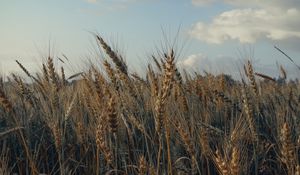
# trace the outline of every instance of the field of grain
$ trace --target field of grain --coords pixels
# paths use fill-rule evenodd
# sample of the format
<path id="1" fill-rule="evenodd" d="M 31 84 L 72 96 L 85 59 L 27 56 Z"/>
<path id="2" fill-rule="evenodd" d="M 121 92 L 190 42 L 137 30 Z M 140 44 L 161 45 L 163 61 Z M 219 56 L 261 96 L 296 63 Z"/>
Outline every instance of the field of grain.
<path id="1" fill-rule="evenodd" d="M 41 66 L 41 72 L 34 75 L 17 60 L 17 65 L 23 70 L 27 77 L 23 77 L 13 74 L 0 81 L 0 150 L 0 174 L 59 174 L 63 175 L 76 174 L 139 174 L 194 174 L 209 175 L 272 174 L 289 175 L 300 174 L 299 154 L 300 142 L 300 86 L 298 81 L 287 81 L 285 70 L 281 67 L 280 77 L 275 79 L 255 71 L 250 61 L 245 62 L 242 81 L 233 80 L 229 75 L 191 74 L 176 67 L 176 51 L 171 48 L 160 54 L 154 55 L 152 63 L 148 65 L 146 77 L 130 72 L 122 56 L 113 50 L 100 36 L 96 36 L 97 42 L 105 55 L 97 62 L 101 65 L 91 66 L 89 70 L 66 78 L 63 67 L 55 67 L 51 56 Z M 24 80 L 30 78 L 29 82 Z"/>

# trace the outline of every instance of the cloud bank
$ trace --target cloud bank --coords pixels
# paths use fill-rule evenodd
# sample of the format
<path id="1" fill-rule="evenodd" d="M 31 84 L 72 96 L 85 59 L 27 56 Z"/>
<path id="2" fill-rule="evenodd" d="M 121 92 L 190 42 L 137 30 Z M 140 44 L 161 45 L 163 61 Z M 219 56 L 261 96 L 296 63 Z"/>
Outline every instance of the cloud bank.
<path id="1" fill-rule="evenodd" d="M 300 25 L 299 21 L 300 17 L 300 0 L 263 0 L 265 1 L 257 0 L 250 1 L 244 0 L 224 0 L 224 2 L 233 6 L 233 10 L 226 11 L 214 17 L 210 23 L 205 23 L 200 21 L 192 26 L 191 30 L 189 32 L 191 36 L 200 40 L 210 43 L 220 44 L 229 40 L 236 40 L 242 43 L 253 43 L 259 40 L 280 41 L 287 42 L 290 40 L 300 39 Z M 217 2 L 217 0 L 192 0 L 193 5 L 200 5 Z"/>
<path id="2" fill-rule="evenodd" d="M 188 56 L 188 57 L 181 61 L 178 61 L 177 65 L 183 68 L 192 69 L 197 69 L 201 67 L 203 69 L 210 69 L 211 65 L 211 61 L 208 58 L 208 57 L 203 54 L 195 54 Z"/>
<path id="3" fill-rule="evenodd" d="M 243 66 L 246 62 L 246 60 L 238 59 L 229 56 L 225 56 L 221 55 L 214 58 L 210 58 L 202 53 L 194 54 L 188 56 L 182 60 L 178 61 L 177 65 L 180 70 L 184 69 L 188 72 L 193 74 L 195 72 L 202 73 L 207 72 L 216 75 L 223 73 L 227 74 L 231 76 L 235 79 L 240 80 L 242 74 L 244 76 Z M 275 63 L 271 64 L 262 64 L 261 63 L 253 61 L 254 71 L 260 73 L 268 75 L 274 78 L 278 78 L 280 74 L 279 66 Z M 299 70 L 294 65 L 286 64 L 282 64 L 287 73 L 288 79 L 294 79 L 299 77 Z M 256 77 L 259 79 L 261 78 Z"/>
<path id="4" fill-rule="evenodd" d="M 200 72 L 200 73 L 204 71 L 215 74 L 225 73 L 228 74 L 235 76 L 239 75 L 239 68 L 243 65 L 241 64 L 241 60 L 238 60 L 232 57 L 226 56 L 218 56 L 214 58 L 210 58 L 202 53 L 197 53 L 199 54 L 193 54 L 188 56 L 182 60 L 178 61 L 177 65 L 180 69 L 184 69 L 192 73 L 193 72 Z"/>

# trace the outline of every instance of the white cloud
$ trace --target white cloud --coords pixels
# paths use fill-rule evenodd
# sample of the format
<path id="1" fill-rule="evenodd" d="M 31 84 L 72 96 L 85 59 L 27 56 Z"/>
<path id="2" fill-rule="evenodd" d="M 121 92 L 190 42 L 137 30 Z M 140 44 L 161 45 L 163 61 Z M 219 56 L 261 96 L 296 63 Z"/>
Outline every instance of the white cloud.
<path id="1" fill-rule="evenodd" d="M 194 5 L 209 4 L 209 3 L 211 4 L 215 2 L 221 2 L 232 5 L 238 7 L 258 7 L 271 8 L 275 7 L 286 8 L 295 8 L 300 6 L 299 1 L 300 0 L 250 0 L 252 1 L 248 0 L 192 0 L 192 4 Z"/>
<path id="2" fill-rule="evenodd" d="M 241 60 L 234 59 L 233 57 L 225 56 L 221 55 L 214 58 L 210 58 L 207 56 L 201 53 L 197 54 L 193 54 L 189 56 L 188 56 L 184 59 L 177 62 L 177 66 L 181 69 L 184 69 L 190 71 L 194 71 L 199 72 L 204 71 L 215 74 L 225 73 L 230 74 L 234 74 L 238 75 L 237 71 L 241 66 Z"/>
<path id="3" fill-rule="evenodd" d="M 224 2 L 232 5 L 237 8 L 232 10 L 226 11 L 214 17 L 214 19 L 209 23 L 199 22 L 193 25 L 191 30 L 188 32 L 195 38 L 211 43 L 216 43 L 218 44 L 228 40 L 237 40 L 243 43 L 253 43 L 261 39 L 265 39 L 273 41 L 283 41 L 297 38 L 300 39 L 300 25 L 299 21 L 300 17 L 300 0 L 267 0 L 263 1 L 259 0 L 248 1 L 244 0 L 224 0 Z M 192 0 L 193 4 L 208 2 L 205 0 Z"/>
<path id="4" fill-rule="evenodd" d="M 240 79 L 242 74 L 243 76 L 244 74 L 243 70 L 243 66 L 247 60 L 233 58 L 233 57 L 221 55 L 211 58 L 203 54 L 199 53 L 200 54 L 193 54 L 180 61 L 177 62 L 177 65 L 180 70 L 184 69 L 190 73 L 196 72 L 201 73 L 204 71 L 216 75 L 223 73 L 231 76 L 235 79 Z M 280 73 L 278 66 L 274 63 L 275 64 L 263 64 L 256 60 L 257 61 L 251 60 L 253 61 L 254 71 L 268 75 L 275 78 L 278 78 Z M 297 78 L 299 74 L 299 70 L 295 66 L 290 64 L 289 62 L 285 63 L 281 62 L 280 64 L 283 65 L 287 73 L 289 79 L 293 79 Z"/>
<path id="5" fill-rule="evenodd" d="M 208 58 L 208 57 L 202 54 L 194 54 L 189 56 L 183 60 L 177 62 L 177 66 L 184 69 L 196 71 L 200 69 L 208 71 L 210 71 L 211 67 L 211 62 Z"/>
<path id="6" fill-rule="evenodd" d="M 235 79 L 240 79 L 241 72 L 240 72 L 243 67 L 245 60 L 235 58 L 230 56 L 220 55 L 219 55 L 215 57 L 209 57 L 201 53 L 197 54 L 193 54 L 189 56 L 188 56 L 184 59 L 177 62 L 177 65 L 180 71 L 181 70 L 183 69 L 190 73 L 198 72 L 199 73 L 204 73 L 204 71 L 210 73 L 214 75 L 218 75 L 222 73 L 232 76 Z M 272 71 L 267 71 L 267 73 L 275 73 L 274 72 L 273 68 Z M 272 67 L 268 69 L 270 69 L 275 66 L 270 66 Z M 265 65 L 261 66 L 265 68 Z"/>
<path id="7" fill-rule="evenodd" d="M 300 6 L 299 0 L 250 0 L 252 1 L 246 0 L 223 0 L 223 2 L 236 6 L 243 7 L 254 7 L 271 8 L 269 9 L 276 8 L 280 8 L 285 9 L 292 8 L 296 8 Z"/>

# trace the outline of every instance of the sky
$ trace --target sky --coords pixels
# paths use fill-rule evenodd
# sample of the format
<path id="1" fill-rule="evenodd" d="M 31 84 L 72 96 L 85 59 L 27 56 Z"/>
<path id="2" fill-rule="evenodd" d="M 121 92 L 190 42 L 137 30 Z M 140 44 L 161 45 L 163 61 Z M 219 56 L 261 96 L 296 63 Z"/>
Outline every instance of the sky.
<path id="1" fill-rule="evenodd" d="M 97 33 L 123 54 L 131 72 L 142 72 L 151 60 L 150 56 L 167 44 L 175 43 L 178 55 L 177 60 L 178 67 L 199 72 L 206 71 L 217 74 L 223 72 L 236 75 L 247 58 L 251 60 L 256 71 L 275 77 L 279 75 L 278 65 L 284 66 L 290 78 L 299 77 L 300 71 L 286 58 L 274 48 L 275 45 L 287 53 L 296 63 L 300 64 L 300 0 L 294 0 L 158 0 L 53 0 L 49 1 L 43 0 L 0 0 L 0 73 L 7 75 L 12 72 L 21 74 L 21 71 L 14 60 L 18 60 L 31 72 L 39 71 L 41 64 L 50 52 L 54 58 L 60 57 L 64 54 L 69 58 L 68 62 L 63 63 L 56 60 L 56 67 L 65 66 L 68 75 L 78 72 L 87 67 L 88 60 L 93 60 L 93 64 L 100 64 L 102 59 L 93 34 Z"/>

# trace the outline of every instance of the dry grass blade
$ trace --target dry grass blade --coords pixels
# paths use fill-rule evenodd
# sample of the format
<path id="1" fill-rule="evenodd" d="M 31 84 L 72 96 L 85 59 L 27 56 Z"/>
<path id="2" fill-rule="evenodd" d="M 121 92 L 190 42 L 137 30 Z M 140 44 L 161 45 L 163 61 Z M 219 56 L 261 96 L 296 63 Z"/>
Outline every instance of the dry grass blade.
<path id="1" fill-rule="evenodd" d="M 255 76 L 256 75 L 263 78 L 267 80 L 269 80 L 273 82 L 275 82 L 277 81 L 273 78 L 267 75 L 255 72 Z"/>
<path id="2" fill-rule="evenodd" d="M 84 74 L 84 72 L 81 72 L 74 74 L 70 76 L 69 76 L 67 80 L 71 80 L 71 79 L 75 78 Z"/>
<path id="3" fill-rule="evenodd" d="M 32 77 L 28 70 L 17 60 L 15 60 L 16 62 L 19 66 L 24 72 L 28 77 Z"/>
<path id="4" fill-rule="evenodd" d="M 17 128 L 12 128 L 0 133 L 0 139 L 4 139 L 2 138 L 12 133 L 18 131 L 16 130 L 24 129 L 24 127 L 15 127 Z"/>
<path id="5" fill-rule="evenodd" d="M 161 66 L 157 59 L 156 60 L 155 56 L 152 55 L 152 58 L 156 66 L 159 70 L 161 73 L 162 69 Z"/>
<path id="6" fill-rule="evenodd" d="M 60 62 L 65 63 L 61 58 L 57 57 L 59 61 L 62 61 Z"/>
<path id="7" fill-rule="evenodd" d="M 63 57 L 68 61 L 69 61 L 68 57 L 64 54 L 62 54 Z"/>
<path id="8" fill-rule="evenodd" d="M 41 85 L 41 83 L 36 77 L 32 76 L 26 68 L 17 60 L 15 60 L 19 66 L 27 76 L 31 78 L 35 81 L 40 85 Z"/>
<path id="9" fill-rule="evenodd" d="M 276 46 L 274 46 L 274 48 L 284 55 L 284 57 L 285 55 L 287 59 L 288 58 L 300 71 L 300 66 L 296 64 L 292 58 L 286 54 L 286 53 Z"/>

